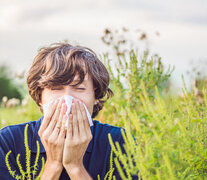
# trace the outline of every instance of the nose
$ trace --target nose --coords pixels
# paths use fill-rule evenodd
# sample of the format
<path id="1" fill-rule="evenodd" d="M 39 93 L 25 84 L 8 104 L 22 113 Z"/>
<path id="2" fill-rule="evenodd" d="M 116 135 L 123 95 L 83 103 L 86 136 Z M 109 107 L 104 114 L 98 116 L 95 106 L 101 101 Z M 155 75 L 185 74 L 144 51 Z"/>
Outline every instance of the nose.
<path id="1" fill-rule="evenodd" d="M 77 96 L 75 92 L 72 88 L 71 86 L 67 85 L 64 87 L 64 95 L 74 96 L 72 97 L 77 98 L 76 96 Z"/>

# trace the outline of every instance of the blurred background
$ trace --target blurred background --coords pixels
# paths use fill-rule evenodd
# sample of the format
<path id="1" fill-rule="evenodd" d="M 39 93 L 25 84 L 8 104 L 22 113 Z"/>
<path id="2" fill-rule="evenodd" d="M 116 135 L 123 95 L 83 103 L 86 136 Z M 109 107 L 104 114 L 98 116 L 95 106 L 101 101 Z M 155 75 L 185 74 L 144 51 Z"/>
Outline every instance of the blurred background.
<path id="1" fill-rule="evenodd" d="M 102 54 L 106 49 L 106 45 L 100 40 L 106 28 L 120 30 L 124 27 L 130 30 L 127 40 L 131 39 L 139 50 L 148 48 L 151 54 L 159 54 L 162 58 L 163 64 L 166 66 L 170 65 L 176 67 L 172 74 L 173 84 L 173 88 L 177 90 L 182 86 L 181 74 L 186 74 L 196 65 L 203 64 L 198 68 L 203 68 L 207 59 L 207 1 L 203 0 L 186 0 L 176 1 L 153 0 L 149 1 L 143 0 L 85 0 L 71 1 L 61 0 L 57 1 L 41 0 L 32 1 L 20 0 L 13 1 L 9 0 L 0 0 L 0 64 L 7 64 L 11 69 L 13 73 L 21 74 L 24 70 L 28 70 L 39 48 L 52 43 L 66 40 L 73 45 L 78 44 L 89 47 L 94 50 L 97 54 Z M 141 31 L 147 34 L 147 40 L 140 42 Z M 186 76 L 186 80 L 189 83 L 190 76 Z"/>
<path id="2" fill-rule="evenodd" d="M 89 47 L 97 53 L 100 58 L 105 54 L 109 54 L 110 59 L 116 59 L 118 51 L 126 49 L 137 49 L 140 60 L 146 51 L 149 58 L 153 56 L 160 57 L 165 71 L 170 66 L 173 70 L 168 80 L 171 92 L 178 94 L 181 93 L 183 85 L 182 76 L 183 74 L 187 87 L 189 90 L 195 78 L 202 78 L 206 77 L 207 60 L 207 1 L 203 0 L 188 0 L 174 1 L 154 0 L 150 1 L 138 0 L 106 0 L 102 1 L 98 0 L 89 0 L 67 1 L 66 0 L 52 1 L 46 0 L 42 1 L 38 0 L 34 1 L 19 0 L 13 1 L 0 0 L 0 84 L 1 88 L 0 93 L 1 102 L 3 97 L 14 98 L 23 99 L 28 90 L 25 83 L 27 71 L 31 65 L 34 58 L 41 47 L 49 45 L 53 43 L 66 41 L 74 45 L 80 45 Z"/>

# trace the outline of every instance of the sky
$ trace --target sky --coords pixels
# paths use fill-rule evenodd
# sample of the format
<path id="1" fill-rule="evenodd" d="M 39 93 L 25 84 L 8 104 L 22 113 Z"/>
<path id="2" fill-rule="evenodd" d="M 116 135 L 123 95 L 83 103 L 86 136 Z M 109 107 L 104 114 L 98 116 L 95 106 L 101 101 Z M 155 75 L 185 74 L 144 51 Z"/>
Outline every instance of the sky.
<path id="1" fill-rule="evenodd" d="M 191 67 L 191 62 L 199 64 L 201 60 L 207 61 L 207 0 L 201 0 L 147 0 L 78 0 L 74 1 L 64 0 L 37 0 L 33 1 L 27 0 L 0 0 L 0 63 L 7 63 L 15 72 L 19 73 L 24 70 L 28 70 L 39 48 L 52 43 L 67 40 L 72 44 L 77 44 L 89 47 L 94 50 L 97 54 L 101 54 L 106 48 L 101 39 L 105 28 L 116 29 L 120 29 L 124 26 L 133 31 L 140 29 L 148 34 L 148 44 L 151 54 L 156 53 L 161 56 L 164 64 L 167 68 L 168 65 L 175 66 L 175 70 L 172 75 L 174 82 L 173 86 L 178 87 L 182 86 L 181 74 L 185 74 Z M 155 32 L 159 32 L 160 35 L 156 37 Z M 190 82 L 190 78 L 186 79 Z"/>

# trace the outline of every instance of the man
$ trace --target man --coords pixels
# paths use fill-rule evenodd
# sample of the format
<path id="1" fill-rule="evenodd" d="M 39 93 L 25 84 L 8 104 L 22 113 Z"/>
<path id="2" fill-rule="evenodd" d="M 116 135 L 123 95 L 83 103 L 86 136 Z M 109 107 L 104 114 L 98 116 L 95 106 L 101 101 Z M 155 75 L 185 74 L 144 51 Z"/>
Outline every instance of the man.
<path id="1" fill-rule="evenodd" d="M 108 139 L 108 133 L 110 133 L 114 142 L 118 141 L 123 149 L 123 140 L 121 132 L 121 128 L 101 123 L 93 119 L 93 126 L 90 127 L 84 105 L 85 105 L 92 118 L 96 117 L 98 113 L 102 108 L 107 99 L 111 97 L 113 93 L 108 86 L 110 80 L 108 71 L 98 58 L 94 52 L 88 48 L 77 46 L 73 46 L 66 43 L 60 43 L 40 49 L 28 73 L 27 82 L 29 93 L 37 104 L 44 115 L 38 120 L 4 128 L 0 132 L 0 179 L 6 180 L 20 177 L 21 173 L 28 171 L 28 162 L 25 162 L 25 137 L 24 130 L 26 125 L 28 125 L 27 133 L 29 148 L 31 152 L 30 160 L 29 164 L 31 167 L 28 174 L 25 173 L 25 179 L 31 177 L 34 172 L 34 165 L 38 151 L 40 152 L 37 171 L 35 175 L 39 174 L 43 165 L 41 159 L 45 159 L 44 169 L 41 178 L 43 180 L 67 179 L 82 180 L 97 179 L 98 175 L 103 180 L 110 167 L 110 158 L 111 148 Z M 68 95 L 73 97 L 70 114 L 66 115 L 67 107 L 63 96 Z M 11 169 L 9 171 L 5 161 L 5 156 L 10 151 L 12 152 L 8 158 Z M 54 101 L 47 112 L 43 112 L 43 105 L 47 104 L 52 101 Z M 114 173 L 117 179 L 121 179 L 116 167 Z M 17 163 L 17 157 L 20 153 L 19 161 L 22 167 L 22 170 Z M 37 140 L 40 145 L 40 150 L 36 144 Z M 66 122 L 68 118 L 68 123 L 66 128 Z"/>

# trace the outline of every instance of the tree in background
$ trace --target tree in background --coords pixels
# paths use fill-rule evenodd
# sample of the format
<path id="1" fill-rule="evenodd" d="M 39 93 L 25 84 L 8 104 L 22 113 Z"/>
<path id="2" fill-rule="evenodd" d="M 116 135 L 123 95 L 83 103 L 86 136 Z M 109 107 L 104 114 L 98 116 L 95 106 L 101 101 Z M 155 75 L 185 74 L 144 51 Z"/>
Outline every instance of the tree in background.
<path id="1" fill-rule="evenodd" d="M 12 98 L 16 98 L 21 100 L 22 98 L 22 94 L 21 96 L 20 89 L 21 85 L 16 83 L 15 82 L 14 78 L 12 78 L 11 73 L 12 75 L 11 71 L 7 65 L 4 64 L 0 65 L 0 103 L 5 95 L 8 99 Z"/>

